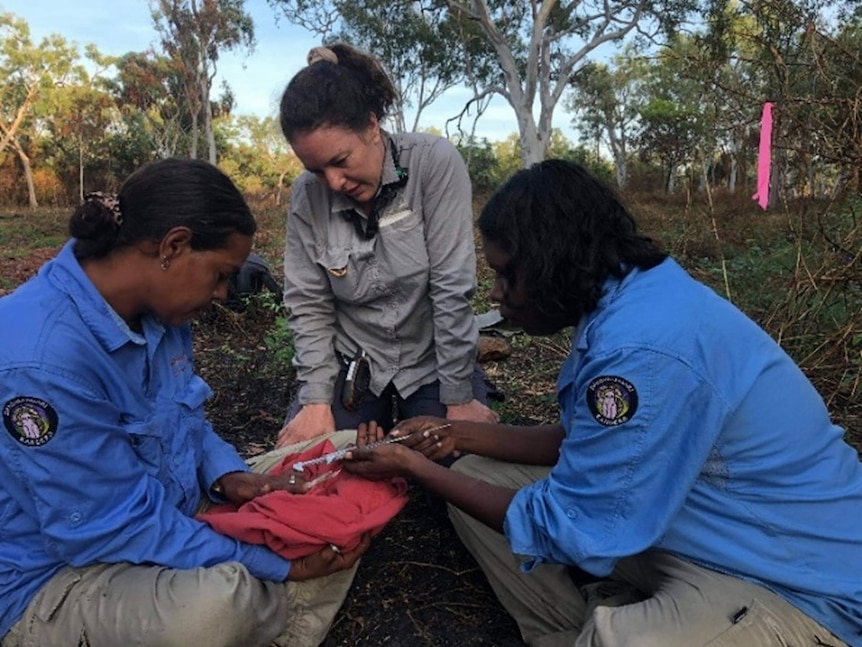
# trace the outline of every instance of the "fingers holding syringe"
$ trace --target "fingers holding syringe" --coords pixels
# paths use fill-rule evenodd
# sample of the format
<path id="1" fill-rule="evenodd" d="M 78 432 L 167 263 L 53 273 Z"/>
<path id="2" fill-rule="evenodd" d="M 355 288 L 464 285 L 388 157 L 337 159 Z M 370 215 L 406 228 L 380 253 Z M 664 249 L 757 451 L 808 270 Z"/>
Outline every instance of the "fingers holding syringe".
<path id="1" fill-rule="evenodd" d="M 389 438 L 403 438 L 401 444 L 421 453 L 427 458 L 436 461 L 451 456 L 459 456 L 460 454 L 455 447 L 455 439 L 452 433 L 452 423 L 440 418 L 424 417 L 403 420 L 391 433 Z"/>

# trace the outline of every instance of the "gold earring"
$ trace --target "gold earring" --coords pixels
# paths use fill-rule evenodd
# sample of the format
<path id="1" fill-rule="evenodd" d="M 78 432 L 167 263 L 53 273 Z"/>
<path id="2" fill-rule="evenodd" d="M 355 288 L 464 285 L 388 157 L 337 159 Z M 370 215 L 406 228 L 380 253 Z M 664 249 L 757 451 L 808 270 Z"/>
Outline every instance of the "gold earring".
<path id="1" fill-rule="evenodd" d="M 163 257 L 163 258 L 160 264 L 161 269 L 167 271 L 170 266 L 170 261 L 167 257 Z"/>

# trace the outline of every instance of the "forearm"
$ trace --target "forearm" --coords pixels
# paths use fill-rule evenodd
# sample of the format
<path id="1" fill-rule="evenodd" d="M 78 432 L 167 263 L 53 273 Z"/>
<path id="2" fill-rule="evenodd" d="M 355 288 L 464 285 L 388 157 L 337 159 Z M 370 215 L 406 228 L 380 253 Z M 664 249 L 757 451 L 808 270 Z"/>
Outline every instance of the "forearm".
<path id="1" fill-rule="evenodd" d="M 558 462 L 559 450 L 565 435 L 562 425 L 548 425 L 529 427 L 459 421 L 453 423 L 453 433 L 457 450 L 463 453 L 471 453 L 506 462 L 536 465 L 553 466 Z"/>
<path id="2" fill-rule="evenodd" d="M 434 340 L 441 401 L 445 404 L 462 404 L 473 399 L 472 377 L 477 354 L 478 332 L 469 298 L 475 285 L 475 275 L 472 270 L 476 262 L 471 251 L 454 249 L 450 259 L 431 271 L 430 297 L 432 305 Z M 433 242 L 429 240 L 429 253 L 434 256 Z"/>
<path id="3" fill-rule="evenodd" d="M 516 491 L 500 487 L 446 468 L 417 454 L 417 460 L 411 471 L 411 476 L 426 488 L 491 528 L 502 533 L 503 524 L 508 507 Z"/>
<path id="4" fill-rule="evenodd" d="M 201 461 L 197 471 L 200 485 L 204 491 L 210 490 L 220 477 L 228 473 L 239 471 L 247 471 L 248 467 L 239 455 L 234 447 L 222 439 L 212 428 L 208 421 L 203 432 L 202 446 L 203 450 Z"/>

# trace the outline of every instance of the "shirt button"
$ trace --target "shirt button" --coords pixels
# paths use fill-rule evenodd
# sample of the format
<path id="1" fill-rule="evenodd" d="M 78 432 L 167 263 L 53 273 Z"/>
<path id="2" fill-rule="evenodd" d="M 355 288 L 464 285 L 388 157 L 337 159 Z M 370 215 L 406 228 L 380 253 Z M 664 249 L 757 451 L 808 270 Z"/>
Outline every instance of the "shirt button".
<path id="1" fill-rule="evenodd" d="M 75 524 L 79 523 L 82 519 L 82 514 L 79 512 L 73 512 L 73 513 L 69 515 L 69 520 L 74 524 Z"/>
<path id="2" fill-rule="evenodd" d="M 568 509 L 566 512 L 566 516 L 571 519 L 575 519 L 579 516 L 578 515 L 577 511 L 573 509 Z"/>

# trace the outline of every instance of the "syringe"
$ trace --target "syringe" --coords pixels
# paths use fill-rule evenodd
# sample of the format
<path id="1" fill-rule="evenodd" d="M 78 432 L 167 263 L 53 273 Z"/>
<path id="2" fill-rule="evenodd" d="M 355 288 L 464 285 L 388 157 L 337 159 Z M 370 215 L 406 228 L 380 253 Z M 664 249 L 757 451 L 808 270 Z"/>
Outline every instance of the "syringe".
<path id="1" fill-rule="evenodd" d="M 342 460 L 348 452 L 360 449 L 356 446 L 352 446 L 336 450 L 315 458 L 297 462 L 292 466 L 292 470 L 300 472 L 309 467 L 320 464 L 330 464 Z M 403 441 L 410 437 L 414 434 L 407 434 L 403 436 L 388 436 L 381 440 L 372 442 L 367 444 L 362 447 L 363 450 L 372 450 L 380 446 Z M 447 423 L 416 433 L 428 434 L 451 426 L 451 423 Z"/>

